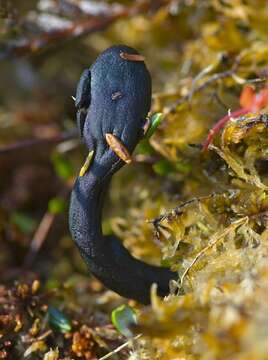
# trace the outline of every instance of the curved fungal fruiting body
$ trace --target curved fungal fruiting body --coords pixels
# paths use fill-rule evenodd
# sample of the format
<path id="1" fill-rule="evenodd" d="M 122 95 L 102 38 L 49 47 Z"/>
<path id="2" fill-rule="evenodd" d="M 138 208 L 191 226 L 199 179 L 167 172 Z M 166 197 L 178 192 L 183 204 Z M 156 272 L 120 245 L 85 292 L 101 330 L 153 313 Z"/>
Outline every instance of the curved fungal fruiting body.
<path id="1" fill-rule="evenodd" d="M 131 162 L 131 155 L 135 147 L 143 135 L 143 129 L 151 104 L 151 79 L 142 57 L 133 49 L 122 45 L 109 48 L 100 55 L 90 69 L 84 71 L 78 84 L 76 96 L 77 117 L 78 127 L 83 140 L 89 151 L 90 157 L 76 181 L 72 192 L 69 217 L 70 228 L 71 234 L 90 270 L 105 286 L 123 296 L 134 299 L 145 304 L 150 303 L 150 287 L 155 282 L 158 286 L 158 294 L 163 296 L 169 293 L 169 281 L 176 278 L 176 274 L 165 268 L 149 265 L 133 257 L 115 236 L 103 236 L 102 231 L 102 210 L 106 191 L 113 174 L 125 164 Z"/>

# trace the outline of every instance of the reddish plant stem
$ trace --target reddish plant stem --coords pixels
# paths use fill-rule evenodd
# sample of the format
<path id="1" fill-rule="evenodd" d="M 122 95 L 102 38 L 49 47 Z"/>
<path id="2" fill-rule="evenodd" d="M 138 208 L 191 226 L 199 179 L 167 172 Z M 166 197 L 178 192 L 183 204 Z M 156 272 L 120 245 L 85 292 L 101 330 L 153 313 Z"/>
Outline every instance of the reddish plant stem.
<path id="1" fill-rule="evenodd" d="M 250 112 L 252 110 L 249 108 L 241 108 L 239 109 L 234 111 L 220 119 L 210 130 L 205 141 L 204 141 L 202 149 L 203 152 L 207 150 L 209 145 L 211 142 L 215 134 L 218 133 L 231 118 L 237 118 Z"/>

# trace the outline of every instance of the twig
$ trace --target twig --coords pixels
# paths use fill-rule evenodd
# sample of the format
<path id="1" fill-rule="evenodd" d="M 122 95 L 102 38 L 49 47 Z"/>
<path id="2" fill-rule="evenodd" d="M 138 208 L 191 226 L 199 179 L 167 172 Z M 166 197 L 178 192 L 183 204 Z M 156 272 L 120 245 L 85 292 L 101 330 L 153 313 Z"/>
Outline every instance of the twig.
<path id="1" fill-rule="evenodd" d="M 151 2 L 146 0 L 142 0 L 134 3 L 131 7 L 123 6 L 117 11 L 112 11 L 106 13 L 101 16 L 96 16 L 88 15 L 87 18 L 80 19 L 71 23 L 67 26 L 63 28 L 44 32 L 42 34 L 30 39 L 19 39 L 8 45 L 2 44 L 4 47 L 4 51 L 0 52 L 0 60 L 6 58 L 23 56 L 35 53 L 41 50 L 45 50 L 49 46 L 55 46 L 65 41 L 70 40 L 102 30 L 120 18 L 129 17 L 144 12 L 150 8 Z M 168 2 L 163 0 L 159 2 L 158 8 L 159 7 Z"/>
<path id="2" fill-rule="evenodd" d="M 38 146 L 41 146 L 45 144 L 47 145 L 51 145 L 66 141 L 77 137 L 77 133 L 76 128 L 75 130 L 57 135 L 58 136 L 47 138 L 38 138 L 26 140 L 14 143 L 1 148 L 0 149 L 0 156 L 26 148 Z"/>
<path id="3" fill-rule="evenodd" d="M 34 342 L 43 340 L 49 336 L 53 333 L 51 329 L 49 330 L 48 330 L 36 338 L 32 338 L 32 337 L 27 339 L 27 337 L 24 341 L 24 343 L 32 343 Z"/>
<path id="4" fill-rule="evenodd" d="M 109 25 L 120 17 L 127 15 L 123 12 L 116 15 L 112 15 L 102 18 L 93 18 L 85 20 L 80 20 L 72 23 L 68 26 L 62 29 L 58 29 L 50 31 L 44 32 L 42 34 L 31 39 L 21 39 L 8 44 L 4 50 L 4 52 L 0 53 L 0 60 L 7 58 L 14 57 L 18 57 L 27 55 L 35 53 L 48 47 L 53 45 L 55 46 L 60 42 L 76 38 L 79 36 L 87 35 L 87 34 L 98 31 L 103 29 Z"/>
<path id="5" fill-rule="evenodd" d="M 218 242 L 223 238 L 224 238 L 232 231 L 243 224 L 247 223 L 248 219 L 248 217 L 246 216 L 230 224 L 224 231 L 220 232 L 218 232 L 213 236 L 214 240 L 213 240 L 195 256 L 191 263 L 185 270 L 180 279 L 180 286 L 182 287 L 184 279 L 189 272 L 190 270 L 197 261 L 202 257 L 205 252 L 211 248 Z"/>
<path id="6" fill-rule="evenodd" d="M 135 337 L 130 339 L 126 342 L 114 350 L 104 356 L 100 358 L 99 359 L 99 360 L 103 360 L 107 359 L 113 355 L 117 353 L 126 347 L 130 345 L 133 341 L 134 340 L 135 340 L 139 339 L 142 335 L 143 334 L 139 334 Z"/>
<path id="7" fill-rule="evenodd" d="M 201 84 L 200 85 L 193 88 L 187 94 L 182 97 L 169 107 L 166 108 L 164 112 L 165 115 L 175 112 L 177 107 L 185 102 L 189 101 L 193 95 L 194 94 L 201 91 L 209 85 L 221 79 L 222 79 L 233 76 L 237 70 L 238 67 L 244 54 L 243 52 L 236 56 L 236 57 L 232 66 L 231 69 L 218 73 L 213 74 L 213 75 Z"/>
<path id="8" fill-rule="evenodd" d="M 25 259 L 24 264 L 26 267 L 30 266 L 33 262 L 35 258 L 37 253 L 39 252 L 45 241 L 57 217 L 57 214 L 46 211 L 32 239 L 28 254 L 27 254 Z M 68 186 L 67 188 L 65 188 L 60 192 L 58 196 L 66 198 L 68 195 L 70 190 Z"/>
<path id="9" fill-rule="evenodd" d="M 47 337 L 52 334 L 52 330 L 50 330 L 46 331 L 46 332 L 42 334 L 38 337 L 37 338 L 36 340 L 40 341 L 41 340 L 45 339 Z"/>
<path id="10" fill-rule="evenodd" d="M 48 212 L 46 212 L 43 217 L 35 233 L 30 246 L 30 249 L 26 257 L 25 262 L 25 266 L 29 266 L 32 263 L 35 256 L 40 249 L 44 242 L 53 224 L 56 217 L 56 214 Z"/>
<path id="11" fill-rule="evenodd" d="M 195 197 L 191 199 L 186 201 L 174 208 L 172 210 L 165 213 L 152 220 L 147 221 L 152 224 L 156 227 L 162 222 L 167 219 L 169 219 L 173 217 L 175 217 L 181 214 L 181 210 L 187 206 L 193 203 L 202 201 L 203 200 L 209 199 L 218 195 L 220 194 L 213 193 L 212 194 L 205 196 Z"/>

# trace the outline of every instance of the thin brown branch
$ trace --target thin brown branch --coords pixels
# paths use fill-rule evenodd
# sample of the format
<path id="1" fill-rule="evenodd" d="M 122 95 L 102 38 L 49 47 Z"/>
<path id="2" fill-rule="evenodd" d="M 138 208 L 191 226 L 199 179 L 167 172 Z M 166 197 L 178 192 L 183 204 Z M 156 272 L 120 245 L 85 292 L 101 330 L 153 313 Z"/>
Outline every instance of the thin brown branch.
<path id="1" fill-rule="evenodd" d="M 6 44 L 2 42 L 2 51 L 0 51 L 0 60 L 7 58 L 18 57 L 33 54 L 52 46 L 57 46 L 61 43 L 67 41 L 99 31 L 104 29 L 117 20 L 123 18 L 131 17 L 145 12 L 150 10 L 151 6 L 151 1 L 145 0 L 134 2 L 134 5 L 122 7 L 117 11 L 110 11 L 100 16 L 96 16 L 88 15 L 86 19 L 85 16 L 81 19 L 74 21 L 64 28 L 43 32 L 43 33 L 30 39 L 22 38 L 24 39 L 18 39 L 11 43 Z M 158 8 L 170 2 L 166 0 L 159 1 Z"/>
<path id="2" fill-rule="evenodd" d="M 32 240 L 29 253 L 26 259 L 27 264 L 32 262 L 33 256 L 35 254 L 39 251 L 45 240 L 55 220 L 56 216 L 56 214 L 48 212 L 46 212 L 43 217 L 36 231 Z"/>
<path id="3" fill-rule="evenodd" d="M 44 215 L 38 226 L 36 231 L 32 239 L 29 250 L 24 263 L 26 267 L 30 266 L 33 262 L 34 261 L 37 254 L 38 253 L 45 242 L 58 216 L 58 215 L 47 210 Z M 70 191 L 70 187 L 66 187 L 60 192 L 59 196 L 65 198 L 69 197 L 68 196 Z"/>
<path id="4" fill-rule="evenodd" d="M 122 13 L 115 15 L 108 16 L 101 19 L 99 18 L 92 18 L 84 20 L 79 20 L 72 23 L 69 26 L 62 29 L 58 29 L 42 33 L 42 34 L 30 39 L 20 39 L 8 44 L 4 50 L 0 54 L 0 59 L 8 58 L 13 57 L 18 57 L 33 54 L 45 49 L 50 46 L 55 46 L 59 43 L 92 33 L 103 29 L 119 18 L 125 16 L 126 14 L 122 12 Z"/>
<path id="5" fill-rule="evenodd" d="M 220 194 L 213 193 L 212 194 L 205 196 L 195 197 L 189 200 L 184 202 L 171 210 L 161 215 L 154 219 L 148 222 L 153 224 L 155 228 L 158 228 L 160 225 L 160 223 L 167 219 L 170 220 L 174 219 L 182 213 L 182 209 L 194 203 L 199 203 L 200 201 L 210 199 Z"/>
<path id="6" fill-rule="evenodd" d="M 45 145 L 52 145 L 60 143 L 69 140 L 73 139 L 77 137 L 77 133 L 76 128 L 75 130 L 59 134 L 59 135 L 53 137 L 47 138 L 38 138 L 26 140 L 14 143 L 0 148 L 0 156 L 2 155 L 6 155 L 13 152 L 17 152 L 18 150 L 22 150 L 22 149 Z"/>
<path id="7" fill-rule="evenodd" d="M 226 78 L 233 76 L 237 70 L 239 66 L 244 53 L 239 53 L 241 54 L 237 55 L 231 68 L 225 71 L 218 73 L 216 73 L 211 76 L 201 84 L 200 85 L 193 88 L 185 95 L 179 99 L 174 103 L 170 106 L 165 109 L 164 113 L 165 113 L 166 116 L 167 114 L 176 112 L 177 107 L 182 104 L 188 101 L 190 101 L 193 95 L 201 91 L 213 83 Z"/>
<path id="8" fill-rule="evenodd" d="M 233 231 L 240 226 L 245 224 L 249 221 L 247 216 L 237 220 L 232 223 L 225 229 L 214 234 L 210 243 L 199 252 L 194 258 L 190 264 L 185 270 L 180 279 L 180 286 L 182 287 L 185 278 L 191 269 L 194 265 L 204 254 L 221 240 L 225 238 L 231 231 Z"/>

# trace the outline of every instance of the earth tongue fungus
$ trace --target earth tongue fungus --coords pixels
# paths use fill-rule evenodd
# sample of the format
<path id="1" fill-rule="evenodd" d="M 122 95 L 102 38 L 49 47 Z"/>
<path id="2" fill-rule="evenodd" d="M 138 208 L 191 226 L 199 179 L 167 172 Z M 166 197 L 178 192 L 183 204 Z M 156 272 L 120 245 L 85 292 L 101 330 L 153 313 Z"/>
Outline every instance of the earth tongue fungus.
<path id="1" fill-rule="evenodd" d="M 102 53 L 91 67 L 83 73 L 78 85 L 76 99 L 78 128 L 89 151 L 87 159 L 74 186 L 72 193 L 69 219 L 72 236 L 91 271 L 104 285 L 125 297 L 133 299 L 145 304 L 150 303 L 150 289 L 152 284 L 156 282 L 158 294 L 162 296 L 169 294 L 169 281 L 177 278 L 177 274 L 164 267 L 149 265 L 133 257 L 115 236 L 103 236 L 101 223 L 103 204 L 107 187 L 113 174 L 125 164 L 131 163 L 131 154 L 137 144 L 144 134 L 147 118 L 151 103 L 151 80 L 150 75 L 144 63 L 144 58 L 133 49 L 126 46 L 113 46 Z"/>

